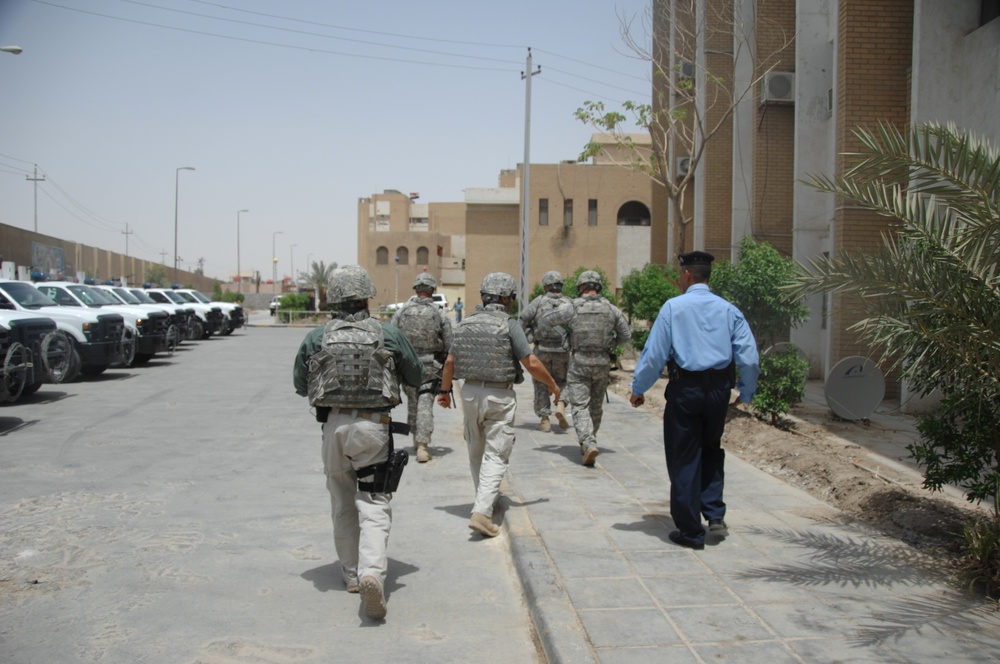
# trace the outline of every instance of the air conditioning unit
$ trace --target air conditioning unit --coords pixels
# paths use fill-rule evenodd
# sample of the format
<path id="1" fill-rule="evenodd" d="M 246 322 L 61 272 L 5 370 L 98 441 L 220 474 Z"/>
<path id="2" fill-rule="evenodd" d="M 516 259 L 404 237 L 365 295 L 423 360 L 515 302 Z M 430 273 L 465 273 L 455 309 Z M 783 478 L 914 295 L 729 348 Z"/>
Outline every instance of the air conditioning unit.
<path id="1" fill-rule="evenodd" d="M 681 156 L 676 159 L 676 165 L 674 174 L 675 178 L 682 178 L 688 175 L 690 171 L 691 160 L 690 156 Z"/>
<path id="2" fill-rule="evenodd" d="M 788 72 L 777 72 L 772 71 L 766 73 L 762 81 L 761 103 L 776 104 L 788 104 L 794 102 L 795 82 L 795 74 Z"/>
<path id="3" fill-rule="evenodd" d="M 695 64 L 689 61 L 682 61 L 680 67 L 680 73 L 681 77 L 689 79 L 694 79 L 696 71 Z"/>

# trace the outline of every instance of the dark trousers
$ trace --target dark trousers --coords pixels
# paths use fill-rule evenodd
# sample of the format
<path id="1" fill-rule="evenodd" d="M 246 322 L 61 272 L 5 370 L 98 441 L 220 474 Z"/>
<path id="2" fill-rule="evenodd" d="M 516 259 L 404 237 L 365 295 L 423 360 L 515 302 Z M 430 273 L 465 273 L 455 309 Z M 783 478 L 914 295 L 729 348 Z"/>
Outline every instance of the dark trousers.
<path id="1" fill-rule="evenodd" d="M 671 484 L 670 495 L 671 517 L 683 537 L 695 543 L 703 543 L 705 536 L 701 515 L 707 520 L 724 518 L 726 509 L 723 499 L 725 451 L 720 447 L 730 398 L 729 380 L 719 376 L 706 376 L 670 380 L 666 392 L 667 401 L 664 413 L 664 436 L 666 463 Z"/>

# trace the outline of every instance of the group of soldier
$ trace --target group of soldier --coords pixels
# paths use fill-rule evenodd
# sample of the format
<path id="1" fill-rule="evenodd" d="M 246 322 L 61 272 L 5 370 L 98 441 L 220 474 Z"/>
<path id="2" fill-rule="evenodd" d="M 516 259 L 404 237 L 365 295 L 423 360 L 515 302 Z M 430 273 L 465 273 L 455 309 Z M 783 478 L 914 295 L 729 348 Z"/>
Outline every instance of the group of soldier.
<path id="1" fill-rule="evenodd" d="M 534 380 L 534 408 L 541 432 L 550 432 L 552 413 L 561 429 L 569 429 L 564 406 L 569 407 L 584 466 L 593 466 L 600 452 L 597 441 L 615 348 L 631 339 L 631 329 L 623 313 L 601 294 L 604 285 L 599 272 L 586 270 L 576 279 L 577 298 L 563 296 L 563 276 L 549 271 L 542 277 L 544 292 L 513 318 L 518 283 L 505 272 L 488 273 L 480 285 L 481 303 L 454 327 L 432 299 L 437 283 L 431 274 L 421 273 L 412 284 L 416 294 L 394 313 L 390 323 L 381 323 L 370 316 L 367 304 L 377 291 L 366 271 L 358 266 L 346 266 L 332 273 L 327 298 L 335 312 L 333 321 L 308 333 L 295 358 L 292 378 L 297 394 L 308 397 L 323 431 L 322 455 L 331 501 L 335 544 L 346 590 L 360 594 L 365 615 L 381 620 L 387 613 L 384 591 L 391 512 L 390 501 L 408 459 L 407 451 L 394 449 L 393 433 L 412 433 L 418 463 L 430 462 L 434 401 L 444 408 L 461 406 L 475 496 L 468 528 L 486 538 L 500 534 L 494 513 L 501 499 L 500 486 L 513 449 L 516 400 L 514 385 L 523 382 L 525 370 Z M 689 511 L 672 515 L 684 532 L 671 533 L 671 539 L 684 547 L 702 543 L 705 534 L 697 520 L 699 509 L 715 526 L 723 523 L 721 435 L 730 384 L 730 371 L 684 370 L 688 361 L 680 357 L 683 379 L 723 400 L 708 416 L 720 422 L 708 445 L 713 455 L 710 470 L 701 478 L 701 424 L 675 417 L 683 425 L 675 432 L 665 426 L 668 468 L 673 485 L 685 485 L 689 495 L 672 494 L 672 500 L 688 502 Z M 650 357 L 641 356 L 642 380 L 633 383 L 632 405 L 639 405 L 652 373 L 675 356 L 667 325 L 658 320 L 651 333 L 667 340 Z M 734 314 L 720 305 L 719 337 L 725 364 L 747 365 L 744 357 L 725 347 Z M 392 423 L 389 412 L 401 402 L 401 392 L 407 396 L 407 424 Z M 686 452 L 676 460 L 679 470 L 671 468 L 671 435 L 681 441 Z M 675 401 L 692 403 L 685 416 L 699 417 L 693 396 L 683 393 Z M 708 280 L 704 269 L 698 276 L 699 284 Z M 744 343 L 754 342 L 747 327 Z M 685 338 L 698 339 L 694 328 Z M 455 380 L 462 381 L 456 396 Z"/>

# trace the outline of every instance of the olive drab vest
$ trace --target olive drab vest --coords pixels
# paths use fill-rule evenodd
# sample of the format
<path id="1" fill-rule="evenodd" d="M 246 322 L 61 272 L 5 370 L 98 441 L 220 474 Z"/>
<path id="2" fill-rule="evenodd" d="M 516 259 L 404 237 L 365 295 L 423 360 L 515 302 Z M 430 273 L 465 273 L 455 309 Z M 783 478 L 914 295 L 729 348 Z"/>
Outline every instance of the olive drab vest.
<path id="1" fill-rule="evenodd" d="M 571 348 L 574 352 L 593 353 L 607 353 L 612 349 L 615 338 L 615 317 L 610 304 L 604 297 L 582 297 L 574 300 L 575 314 L 571 324 Z"/>
<path id="2" fill-rule="evenodd" d="M 327 323 L 323 335 L 321 349 L 309 359 L 308 394 L 311 405 L 318 406 L 380 410 L 389 409 L 401 403 L 399 382 L 395 369 L 395 362 L 391 351 L 385 348 L 383 331 L 380 322 L 370 317 L 359 321 L 339 319 Z"/>
<path id="3" fill-rule="evenodd" d="M 429 298 L 417 298 L 417 300 L 409 302 L 401 308 L 397 321 L 397 326 L 403 333 L 419 355 L 426 355 L 445 350 L 441 330 L 441 321 L 436 304 Z"/>
<path id="4" fill-rule="evenodd" d="M 504 311 L 481 309 L 474 312 L 462 320 L 455 330 L 451 352 L 455 359 L 455 377 L 461 379 L 469 379 L 493 382 L 515 382 L 517 375 L 513 355 L 508 323 L 511 316 Z"/>
<path id="5" fill-rule="evenodd" d="M 547 293 L 540 297 L 538 303 L 534 318 L 532 333 L 533 339 L 538 349 L 547 352 L 566 352 L 565 336 L 561 328 L 553 324 L 550 319 L 546 320 L 546 315 L 555 309 L 569 302 L 569 298 L 560 294 Z"/>

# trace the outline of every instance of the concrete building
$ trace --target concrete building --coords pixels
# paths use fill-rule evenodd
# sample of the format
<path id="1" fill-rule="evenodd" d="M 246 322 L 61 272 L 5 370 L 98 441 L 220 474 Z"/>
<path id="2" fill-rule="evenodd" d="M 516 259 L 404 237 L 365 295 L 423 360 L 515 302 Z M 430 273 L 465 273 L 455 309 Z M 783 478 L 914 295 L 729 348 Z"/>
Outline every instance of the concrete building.
<path id="1" fill-rule="evenodd" d="M 520 272 L 521 187 L 523 167 L 500 171 L 497 187 L 466 187 L 464 203 L 417 203 L 415 196 L 391 190 L 358 200 L 358 260 L 370 273 L 379 291 L 374 304 L 382 306 L 409 298 L 414 277 L 423 270 L 435 275 L 441 292 L 453 303 L 459 297 L 472 306 L 480 302 L 478 288 L 484 275 L 499 270 L 517 277 Z M 554 269 L 569 275 L 580 267 L 601 267 L 614 283 L 608 285 L 613 291 L 630 270 L 641 267 L 651 260 L 652 184 L 647 175 L 621 167 L 612 151 L 606 150 L 587 163 L 532 164 L 530 170 L 529 249 L 530 287 L 540 282 L 542 273 Z M 642 135 L 637 141 L 648 147 L 649 139 Z"/>
<path id="2" fill-rule="evenodd" d="M 950 122 L 1000 145 L 1000 2 L 988 0 L 652 0 L 655 70 L 692 73 L 694 84 L 691 99 L 677 99 L 665 77 L 654 77 L 654 105 L 658 111 L 695 104 L 710 122 L 710 113 L 731 109 L 733 114 L 721 131 L 693 147 L 705 151 L 696 165 L 690 199 L 693 220 L 682 247 L 678 227 L 672 218 L 652 239 L 672 261 L 680 251 L 699 248 L 734 260 L 740 239 L 746 235 L 769 242 L 801 264 L 820 256 L 875 246 L 891 222 L 870 212 L 846 206 L 805 184 L 811 174 L 833 175 L 844 171 L 860 145 L 853 130 L 888 122 L 903 130 L 927 121 Z M 791 332 L 791 340 L 809 356 L 814 377 L 825 377 L 836 362 L 847 356 L 872 354 L 848 328 L 861 316 L 848 297 L 818 296 L 810 299 L 811 320 Z M 654 191 L 653 216 L 657 219 L 671 216 L 662 187 Z M 890 384 L 888 393 L 909 403 L 905 385 Z M 720 91 L 742 97 L 712 106 Z M 660 146 L 683 152 L 692 146 Z"/>

